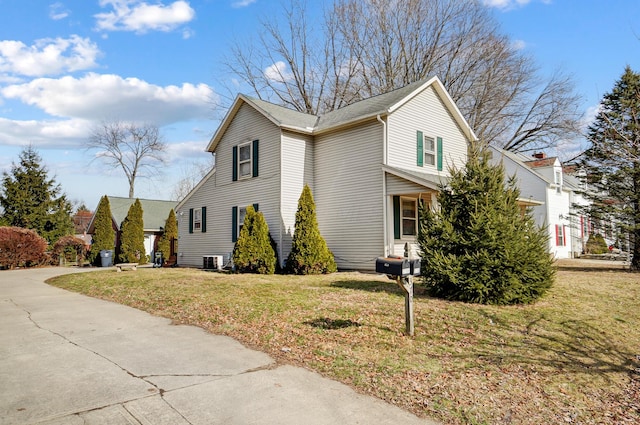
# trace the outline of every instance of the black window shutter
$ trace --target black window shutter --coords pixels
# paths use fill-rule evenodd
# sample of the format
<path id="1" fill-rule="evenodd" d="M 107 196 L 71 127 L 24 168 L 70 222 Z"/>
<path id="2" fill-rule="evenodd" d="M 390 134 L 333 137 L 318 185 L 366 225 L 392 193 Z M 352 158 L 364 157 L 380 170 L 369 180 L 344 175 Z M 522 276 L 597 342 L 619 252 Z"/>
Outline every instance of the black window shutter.
<path id="1" fill-rule="evenodd" d="M 421 131 L 417 131 L 417 166 L 423 167 L 424 156 L 423 139 L 423 134 Z"/>
<path id="2" fill-rule="evenodd" d="M 233 146 L 233 165 L 232 180 L 237 182 L 238 178 L 238 148 L 237 146 Z"/>
<path id="3" fill-rule="evenodd" d="M 258 212 L 259 210 L 259 205 L 258 203 L 254 203 L 253 206 L 255 212 Z"/>
<path id="4" fill-rule="evenodd" d="M 239 207 L 236 206 L 232 207 L 232 242 L 236 243 L 238 237 L 237 233 L 238 221 L 238 208 Z"/>
<path id="5" fill-rule="evenodd" d="M 206 232 L 206 206 L 204 206 L 202 207 L 201 216 L 201 232 Z"/>
<path id="6" fill-rule="evenodd" d="M 190 209 L 189 210 L 189 233 L 193 233 L 193 214 L 194 216 L 193 208 L 192 208 Z"/>
<path id="7" fill-rule="evenodd" d="M 394 239 L 401 239 L 401 228 L 400 205 L 400 196 L 393 196 L 394 226 Z"/>
<path id="8" fill-rule="evenodd" d="M 258 177 L 259 165 L 259 140 L 255 140 L 251 143 L 253 143 L 252 150 L 252 163 L 253 167 L 252 174 L 253 177 Z"/>

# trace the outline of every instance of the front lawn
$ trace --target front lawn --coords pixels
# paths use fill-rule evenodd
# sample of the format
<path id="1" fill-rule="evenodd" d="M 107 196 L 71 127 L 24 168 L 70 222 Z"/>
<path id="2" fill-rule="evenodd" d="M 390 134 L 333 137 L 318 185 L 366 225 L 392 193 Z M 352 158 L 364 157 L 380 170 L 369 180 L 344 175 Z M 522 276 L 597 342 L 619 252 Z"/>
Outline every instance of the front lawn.
<path id="1" fill-rule="evenodd" d="M 415 301 L 415 338 L 404 336 L 404 298 L 395 284 L 384 276 L 355 273 L 338 273 L 326 276 L 272 276 L 223 274 L 191 269 L 141 269 L 134 272 L 117 273 L 111 270 L 62 276 L 48 282 L 52 285 L 135 307 L 183 323 L 202 327 L 213 333 L 228 335 L 283 362 L 304 366 L 420 415 L 451 424 L 543 424 L 562 423 L 599 424 L 640 423 L 640 275 L 619 270 L 559 269 L 555 286 L 540 302 L 530 306 L 498 307 L 449 302 L 422 296 L 417 286 Z"/>

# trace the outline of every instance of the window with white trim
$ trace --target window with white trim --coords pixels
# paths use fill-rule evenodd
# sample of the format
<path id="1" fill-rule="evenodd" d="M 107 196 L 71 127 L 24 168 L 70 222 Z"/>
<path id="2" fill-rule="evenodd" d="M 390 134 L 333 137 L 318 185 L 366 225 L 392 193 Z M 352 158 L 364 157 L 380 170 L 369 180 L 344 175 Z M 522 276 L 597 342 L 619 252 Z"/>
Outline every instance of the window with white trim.
<path id="1" fill-rule="evenodd" d="M 424 164 L 429 165 L 436 165 L 436 147 L 434 138 L 428 136 L 424 136 L 424 141 L 423 145 L 424 153 Z"/>
<path id="2" fill-rule="evenodd" d="M 238 146 L 238 174 L 239 178 L 246 178 L 252 176 L 252 143 L 246 143 Z"/>
<path id="3" fill-rule="evenodd" d="M 401 197 L 401 209 L 402 237 L 415 237 L 417 234 L 418 210 L 417 199 L 413 198 L 407 198 Z"/>
<path id="4" fill-rule="evenodd" d="M 238 208 L 237 229 L 237 234 L 239 235 L 241 230 L 243 226 L 244 220 L 246 216 L 246 207 L 240 207 Z"/>
<path id="5" fill-rule="evenodd" d="M 193 210 L 193 230 L 201 231 L 202 227 L 202 210 L 203 209 L 199 208 Z"/>
<path id="6" fill-rule="evenodd" d="M 556 225 L 556 245 L 559 246 L 564 246 L 566 245 L 565 236 L 565 230 L 563 225 Z"/>

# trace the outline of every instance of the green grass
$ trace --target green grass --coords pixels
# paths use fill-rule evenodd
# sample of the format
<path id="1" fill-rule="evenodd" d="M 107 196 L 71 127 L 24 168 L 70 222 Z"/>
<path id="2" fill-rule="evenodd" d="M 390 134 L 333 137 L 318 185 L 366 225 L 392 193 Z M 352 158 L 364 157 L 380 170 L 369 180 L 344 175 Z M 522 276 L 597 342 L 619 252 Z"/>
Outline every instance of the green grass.
<path id="1" fill-rule="evenodd" d="M 482 424 L 601 423 L 640 422 L 638 360 L 640 353 L 640 276 L 619 270 L 559 270 L 556 283 L 548 295 L 534 305 L 505 307 L 473 305 L 428 298 L 416 287 L 415 307 L 416 319 L 415 338 L 404 336 L 404 299 L 394 282 L 382 276 L 354 273 L 339 273 L 327 276 L 267 276 L 219 274 L 190 269 L 140 269 L 136 272 L 116 273 L 110 270 L 62 276 L 51 281 L 52 285 L 129 305 L 183 323 L 200 326 L 211 332 L 232 336 L 246 345 L 267 352 L 281 362 L 302 365 L 423 416 L 435 418 L 449 424 Z"/>

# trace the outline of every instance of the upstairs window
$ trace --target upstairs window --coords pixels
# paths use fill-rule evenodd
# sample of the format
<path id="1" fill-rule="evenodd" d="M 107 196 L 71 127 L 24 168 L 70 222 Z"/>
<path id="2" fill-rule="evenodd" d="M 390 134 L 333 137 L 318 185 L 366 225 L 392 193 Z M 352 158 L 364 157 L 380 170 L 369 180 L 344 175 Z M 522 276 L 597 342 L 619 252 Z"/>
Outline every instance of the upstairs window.
<path id="1" fill-rule="evenodd" d="M 259 143 L 258 139 L 253 141 L 237 145 L 233 147 L 233 169 L 232 180 L 235 181 L 246 178 L 257 177 L 259 169 L 258 166 L 258 151 Z"/>
<path id="2" fill-rule="evenodd" d="M 417 166 L 422 167 L 426 165 L 431 166 L 436 166 L 438 171 L 443 171 L 443 142 L 441 137 L 433 138 L 434 137 L 425 136 L 422 131 L 417 131 Z"/>
<path id="3" fill-rule="evenodd" d="M 240 178 L 250 177 L 252 172 L 252 165 L 251 144 L 247 143 L 238 147 L 239 151 L 238 172 Z"/>

